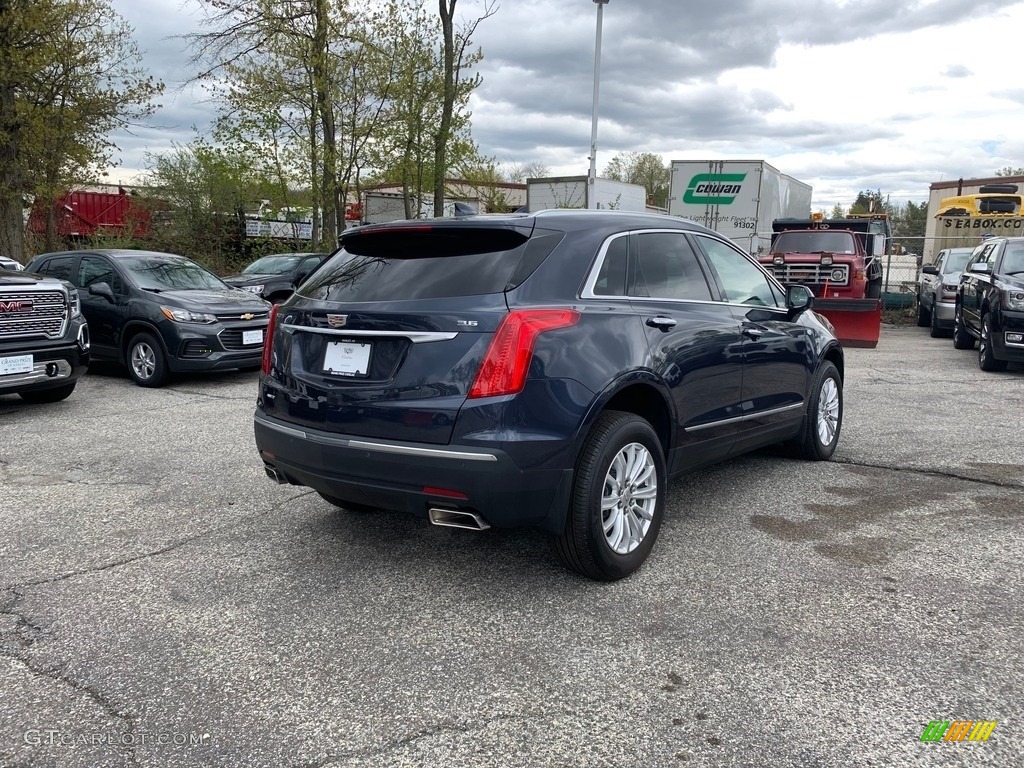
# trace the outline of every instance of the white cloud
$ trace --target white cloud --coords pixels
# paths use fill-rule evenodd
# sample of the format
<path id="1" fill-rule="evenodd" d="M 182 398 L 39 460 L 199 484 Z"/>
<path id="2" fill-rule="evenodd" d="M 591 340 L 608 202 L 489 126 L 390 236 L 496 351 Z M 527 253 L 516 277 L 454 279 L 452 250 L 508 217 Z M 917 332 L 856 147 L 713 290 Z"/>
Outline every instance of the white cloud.
<path id="1" fill-rule="evenodd" d="M 861 189 L 880 189 L 897 201 L 927 199 L 929 183 L 951 178 L 991 175 L 998 167 L 1024 165 L 1024 139 L 1017 138 L 1024 115 L 1024 88 L 1017 86 L 1018 30 L 1024 29 L 1024 3 L 994 0 L 866 1 L 731 0 L 694 4 L 670 0 L 611 0 L 604 8 L 598 147 L 599 170 L 619 151 L 654 152 L 665 159 L 762 159 L 813 186 L 815 208 L 850 203 Z M 486 57 L 479 68 L 484 81 L 472 100 L 473 133 L 483 152 L 502 162 L 542 162 L 559 174 L 584 174 L 588 164 L 597 6 L 588 0 L 503 0 L 496 15 L 480 24 L 475 39 Z M 176 85 L 189 77 L 186 43 L 174 36 L 197 30 L 203 17 L 194 4 L 177 0 L 113 0 L 114 8 L 134 26 L 154 75 Z M 204 130 L 214 111 L 188 91 L 169 97 L 149 128 L 114 138 L 122 150 L 124 179 L 141 167 L 144 151 L 158 152 L 191 138 L 192 125 Z M 483 0 L 459 0 L 459 16 L 475 18 Z"/>

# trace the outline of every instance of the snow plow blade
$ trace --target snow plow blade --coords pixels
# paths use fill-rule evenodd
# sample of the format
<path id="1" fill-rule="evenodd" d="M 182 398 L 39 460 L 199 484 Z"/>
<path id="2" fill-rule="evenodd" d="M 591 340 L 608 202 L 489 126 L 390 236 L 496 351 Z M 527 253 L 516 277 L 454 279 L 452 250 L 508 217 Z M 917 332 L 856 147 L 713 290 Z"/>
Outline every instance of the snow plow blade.
<path id="1" fill-rule="evenodd" d="M 880 332 L 882 301 L 878 299 L 825 299 L 816 297 L 812 306 L 813 310 L 828 319 L 834 327 L 836 336 L 844 346 L 852 347 L 873 348 L 877 346 Z"/>

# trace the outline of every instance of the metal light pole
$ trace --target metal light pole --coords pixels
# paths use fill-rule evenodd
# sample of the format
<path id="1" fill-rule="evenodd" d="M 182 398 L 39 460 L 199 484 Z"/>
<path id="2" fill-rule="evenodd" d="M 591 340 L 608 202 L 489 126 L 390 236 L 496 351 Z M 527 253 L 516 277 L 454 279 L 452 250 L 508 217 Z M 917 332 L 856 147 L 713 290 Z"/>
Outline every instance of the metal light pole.
<path id="1" fill-rule="evenodd" d="M 595 191 L 596 187 L 596 152 L 598 121 L 598 111 L 601 49 L 603 8 L 610 0 L 592 0 L 597 6 L 597 16 L 595 54 L 592 113 L 592 124 L 589 171 L 587 185 L 588 198 L 587 203 L 587 208 L 593 209 L 597 207 Z"/>

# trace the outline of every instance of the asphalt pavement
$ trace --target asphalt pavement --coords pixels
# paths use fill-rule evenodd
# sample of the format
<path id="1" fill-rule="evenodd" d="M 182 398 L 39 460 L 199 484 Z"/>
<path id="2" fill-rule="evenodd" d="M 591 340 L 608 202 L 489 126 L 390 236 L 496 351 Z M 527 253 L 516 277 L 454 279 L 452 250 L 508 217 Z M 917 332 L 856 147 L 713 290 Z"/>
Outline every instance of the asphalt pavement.
<path id="1" fill-rule="evenodd" d="M 308 489 L 274 485 L 264 476 L 251 433 L 257 374 L 232 373 L 179 379 L 159 391 L 137 388 L 116 368 L 94 369 L 66 402 L 37 406 L 0 396 L 0 766 L 339 766 L 551 766 L 1024 766 L 1024 596 L 1021 589 L 1024 552 L 1024 366 L 995 375 L 979 371 L 974 354 L 912 327 L 886 327 L 876 350 L 847 349 L 844 425 L 833 462 L 805 463 L 769 449 L 673 481 L 667 517 L 653 555 L 637 575 L 613 584 L 592 583 L 561 568 L 540 532 L 448 530 L 400 513 L 338 511 Z M 929 721 L 996 721 L 985 742 L 921 742 Z"/>

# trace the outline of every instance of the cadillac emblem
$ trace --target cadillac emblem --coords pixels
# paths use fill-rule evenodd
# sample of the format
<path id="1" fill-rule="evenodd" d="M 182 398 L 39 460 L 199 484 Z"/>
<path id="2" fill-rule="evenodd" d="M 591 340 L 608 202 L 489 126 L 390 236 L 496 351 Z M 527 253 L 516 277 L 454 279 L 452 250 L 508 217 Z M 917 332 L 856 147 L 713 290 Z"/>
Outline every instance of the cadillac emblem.
<path id="1" fill-rule="evenodd" d="M 327 319 L 328 326 L 332 328 L 340 328 L 347 325 L 348 315 L 328 314 Z"/>

